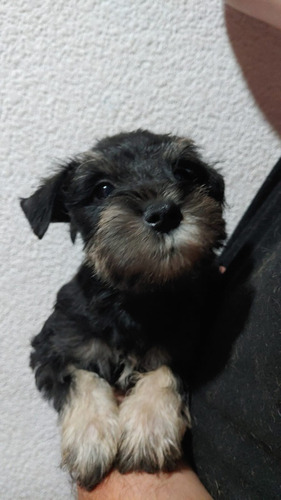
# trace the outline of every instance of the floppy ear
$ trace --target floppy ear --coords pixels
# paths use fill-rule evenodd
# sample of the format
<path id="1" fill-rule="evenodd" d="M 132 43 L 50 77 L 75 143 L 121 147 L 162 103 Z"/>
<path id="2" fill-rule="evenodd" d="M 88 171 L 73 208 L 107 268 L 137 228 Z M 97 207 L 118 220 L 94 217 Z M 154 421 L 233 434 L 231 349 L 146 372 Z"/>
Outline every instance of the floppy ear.
<path id="1" fill-rule="evenodd" d="M 34 232 L 39 239 L 43 237 L 48 228 L 50 222 L 69 222 L 70 220 L 64 204 L 64 195 L 62 187 L 68 169 L 65 169 L 52 177 L 44 181 L 40 188 L 32 195 L 29 198 L 21 199 L 20 204 Z"/>

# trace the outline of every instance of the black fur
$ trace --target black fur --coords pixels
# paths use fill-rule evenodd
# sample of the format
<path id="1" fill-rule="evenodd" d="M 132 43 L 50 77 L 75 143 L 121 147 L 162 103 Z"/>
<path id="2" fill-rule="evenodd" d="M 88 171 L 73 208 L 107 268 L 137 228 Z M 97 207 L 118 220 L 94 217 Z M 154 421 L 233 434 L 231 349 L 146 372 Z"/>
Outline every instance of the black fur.
<path id="1" fill-rule="evenodd" d="M 150 293 L 133 295 L 125 292 L 117 292 L 104 287 L 93 275 L 87 266 L 83 265 L 71 282 L 67 284 L 59 291 L 54 312 L 47 320 L 40 334 L 35 337 L 32 342 L 31 366 L 35 371 L 36 381 L 38 389 L 43 392 L 46 398 L 53 400 L 55 409 L 61 411 L 70 383 L 70 376 L 67 371 L 69 364 L 96 372 L 114 386 L 117 382 L 128 354 L 134 354 L 138 357 L 137 371 L 147 371 L 158 367 L 158 358 L 153 362 L 147 360 L 145 356 L 148 350 L 156 346 L 167 349 L 172 358 L 171 365 L 186 379 L 190 379 L 193 371 L 196 367 L 196 358 L 195 353 L 203 326 L 209 324 L 210 320 L 212 297 L 208 297 L 207 293 L 214 284 L 216 270 L 205 269 L 205 276 L 192 276 L 190 281 L 178 284 L 173 291 L 164 289 Z M 79 353 L 82 345 L 90 342 L 94 338 L 102 339 L 113 349 L 105 352 L 101 359 L 84 360 Z M 209 304 L 205 315 L 201 315 L 201 306 L 209 300 Z"/>
<path id="2" fill-rule="evenodd" d="M 196 353 L 200 347 L 200 336 L 208 324 L 212 310 L 212 292 L 217 273 L 214 266 L 214 249 L 220 246 L 225 236 L 221 212 L 224 200 L 224 184 L 220 174 L 204 163 L 191 142 L 167 135 L 155 135 L 147 131 L 137 131 L 127 134 L 122 134 L 102 140 L 89 152 L 79 156 L 42 184 L 40 188 L 30 197 L 21 201 L 21 205 L 36 235 L 41 239 L 51 222 L 69 222 L 73 239 L 78 231 L 84 240 L 87 259 L 72 280 L 59 291 L 54 311 L 32 343 L 31 366 L 35 372 L 37 387 L 59 412 L 63 410 L 72 382 L 71 367 L 83 368 L 97 373 L 112 385 L 118 387 L 118 380 L 130 355 L 137 359 L 134 371 L 141 372 L 157 368 L 162 363 L 161 354 L 150 355 L 155 345 L 160 352 L 167 352 L 169 361 L 165 360 L 181 378 L 190 381 L 196 368 Z M 144 255 L 138 255 L 138 248 L 128 243 L 128 253 L 137 255 L 131 271 L 129 265 L 118 269 L 113 257 L 107 257 L 106 266 L 111 268 L 107 276 L 91 265 L 92 245 L 99 230 L 102 216 L 111 205 L 130 220 L 130 215 L 153 226 L 152 209 L 168 195 L 163 195 L 162 185 L 168 193 L 170 187 L 177 204 L 177 220 L 173 220 L 170 227 L 165 224 L 163 233 L 169 233 L 182 223 L 179 213 L 183 205 L 187 206 L 194 193 L 198 194 L 196 200 L 192 202 L 192 213 L 201 218 L 200 234 L 206 232 L 206 240 L 210 239 L 210 244 L 200 242 L 200 255 L 191 267 L 183 268 L 173 276 L 161 274 L 161 268 L 156 279 L 149 276 L 144 278 L 140 263 Z M 211 202 L 217 211 L 217 220 L 204 220 L 204 207 L 201 202 L 201 197 L 206 206 Z M 93 339 L 100 339 L 106 347 L 90 357 L 88 347 Z M 151 242 L 164 244 L 164 236 L 157 233 L 157 228 L 149 227 Z M 111 237 L 116 247 L 120 237 L 120 226 Z M 124 228 L 124 245 L 130 228 L 128 223 Z M 122 389 L 126 390 L 132 382 L 129 377 Z M 161 209 L 156 209 L 156 218 L 162 216 Z M 150 221 L 145 220 L 145 214 L 149 213 Z M 111 232 L 106 243 L 110 246 Z M 168 206 L 169 216 L 174 216 Z"/>

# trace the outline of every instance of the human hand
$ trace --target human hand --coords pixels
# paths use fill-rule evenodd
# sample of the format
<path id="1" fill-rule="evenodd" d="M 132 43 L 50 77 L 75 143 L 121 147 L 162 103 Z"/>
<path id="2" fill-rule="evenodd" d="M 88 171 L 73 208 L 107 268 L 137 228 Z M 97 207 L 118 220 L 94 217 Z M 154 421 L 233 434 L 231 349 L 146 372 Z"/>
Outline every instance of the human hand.
<path id="1" fill-rule="evenodd" d="M 124 475 L 115 470 L 110 473 L 93 491 L 88 492 L 78 487 L 78 500 L 174 500 L 211 500 L 211 497 L 198 478 L 192 469 L 186 465 L 182 465 L 178 470 L 170 473 L 166 473 L 150 474 L 142 472 L 136 472 L 125 474 Z"/>

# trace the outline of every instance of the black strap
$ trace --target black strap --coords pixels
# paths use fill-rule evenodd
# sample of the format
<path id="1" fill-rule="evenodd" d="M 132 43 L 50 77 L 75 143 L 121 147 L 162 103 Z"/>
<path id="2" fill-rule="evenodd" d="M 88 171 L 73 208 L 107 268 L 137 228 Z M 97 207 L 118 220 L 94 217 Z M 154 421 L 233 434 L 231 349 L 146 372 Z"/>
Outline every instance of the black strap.
<path id="1" fill-rule="evenodd" d="M 279 196 L 280 198 L 281 184 L 281 157 L 270 173 L 257 193 L 252 202 L 239 223 L 228 242 L 226 247 L 219 259 L 219 263 L 227 268 L 242 254 L 249 253 L 260 232 L 271 222 L 272 216 L 272 210 L 269 217 L 268 207 L 272 207 Z M 281 211 L 281 207 L 279 207 L 279 212 Z M 278 203 L 274 206 L 278 207 Z"/>

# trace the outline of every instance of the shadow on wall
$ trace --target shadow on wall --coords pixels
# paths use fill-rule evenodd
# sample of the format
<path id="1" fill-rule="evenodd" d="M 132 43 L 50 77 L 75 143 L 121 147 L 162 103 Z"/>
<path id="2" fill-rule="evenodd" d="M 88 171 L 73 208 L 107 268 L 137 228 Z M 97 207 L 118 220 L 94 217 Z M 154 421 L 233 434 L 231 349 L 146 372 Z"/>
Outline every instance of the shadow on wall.
<path id="1" fill-rule="evenodd" d="M 276 132 L 281 136 L 281 30 L 276 29 L 262 22 L 241 13 L 227 6 L 225 6 L 225 18 L 228 34 L 233 50 L 241 68 L 245 79 L 258 105 Z"/>

